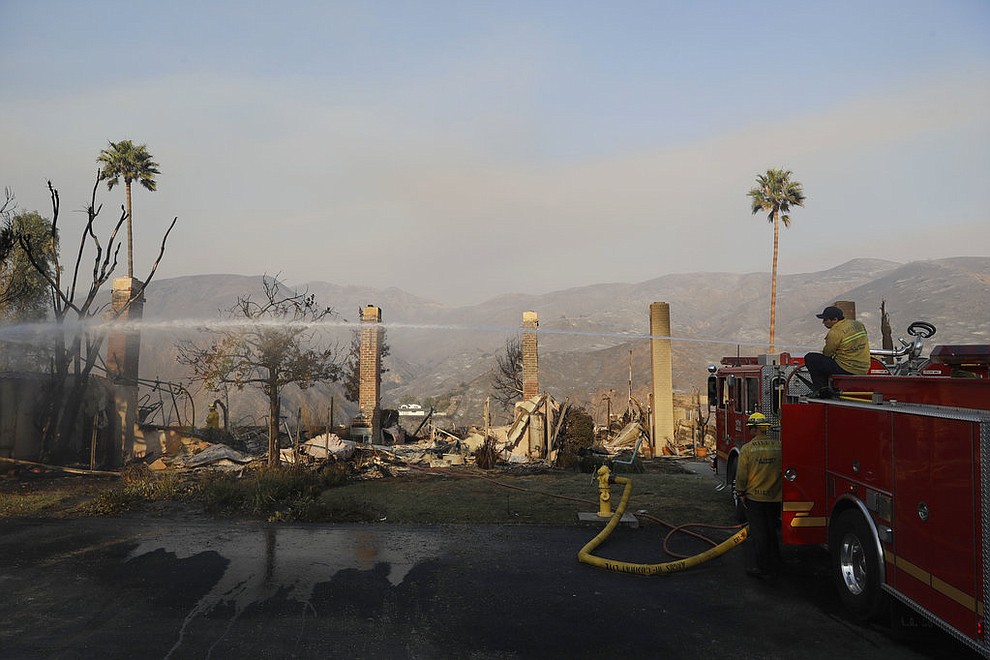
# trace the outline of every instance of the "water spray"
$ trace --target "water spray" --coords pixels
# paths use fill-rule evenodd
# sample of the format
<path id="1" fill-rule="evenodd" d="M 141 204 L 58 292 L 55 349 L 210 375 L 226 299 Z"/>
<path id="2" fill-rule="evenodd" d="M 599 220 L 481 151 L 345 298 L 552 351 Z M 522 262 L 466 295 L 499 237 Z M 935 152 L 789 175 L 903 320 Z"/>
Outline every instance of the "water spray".
<path id="1" fill-rule="evenodd" d="M 159 332 L 190 330 L 205 332 L 224 332 L 253 331 L 261 329 L 295 329 L 304 331 L 336 329 L 360 329 L 367 326 L 363 323 L 344 320 L 290 321 L 275 319 L 226 319 L 210 320 L 180 319 L 160 321 L 140 320 L 117 321 L 96 319 L 85 321 L 68 321 L 61 323 L 32 323 L 0 328 L 0 342 L 25 343 L 36 340 L 38 336 L 61 332 L 72 334 L 83 332 L 99 333 L 114 332 Z M 619 339 L 624 341 L 643 340 L 667 340 L 675 342 L 760 347 L 767 347 L 767 342 L 740 341 L 732 338 L 714 338 L 656 335 L 634 331 L 588 331 L 540 327 L 526 331 L 540 335 Z M 520 332 L 520 328 L 494 325 L 483 325 L 390 322 L 378 324 L 385 329 L 424 330 L 446 332 L 470 332 L 509 335 Z M 800 352 L 815 351 L 817 347 L 777 344 L 778 348 Z"/>

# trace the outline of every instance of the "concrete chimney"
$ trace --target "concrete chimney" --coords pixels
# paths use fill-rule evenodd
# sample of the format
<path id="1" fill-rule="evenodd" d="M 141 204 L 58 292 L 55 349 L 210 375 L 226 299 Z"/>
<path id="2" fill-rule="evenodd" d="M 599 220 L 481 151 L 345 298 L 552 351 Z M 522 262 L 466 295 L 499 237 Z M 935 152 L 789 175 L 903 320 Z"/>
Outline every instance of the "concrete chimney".
<path id="1" fill-rule="evenodd" d="M 671 343 L 666 337 L 670 337 L 670 321 L 669 304 L 664 302 L 655 302 L 650 305 L 651 360 L 653 388 L 652 396 L 653 402 L 653 422 L 652 435 L 654 455 L 658 455 L 667 440 L 673 440 L 674 430 Z"/>
<path id="2" fill-rule="evenodd" d="M 381 378 L 381 347 L 383 340 L 383 331 L 381 327 L 382 317 L 381 309 L 371 304 L 361 309 L 361 318 L 362 324 L 359 361 L 359 407 L 362 414 L 371 425 L 371 442 L 376 443 L 381 442 L 381 419 L 380 400 Z"/>
<path id="3" fill-rule="evenodd" d="M 538 369 L 538 347 L 536 330 L 538 326 L 538 316 L 536 311 L 525 311 L 523 315 L 522 355 L 523 369 L 522 381 L 523 389 L 522 394 L 524 401 L 539 395 Z"/>
<path id="4" fill-rule="evenodd" d="M 112 325 L 107 340 L 107 350 L 106 359 L 108 376 L 115 387 L 115 403 L 121 430 L 120 442 L 113 447 L 111 459 L 114 463 L 120 465 L 134 458 L 135 427 L 138 422 L 138 387 L 140 344 L 140 332 L 134 328 L 124 329 L 116 328 Z M 112 288 L 111 308 L 106 318 L 122 323 L 141 322 L 143 315 L 143 284 L 138 280 L 128 276 L 113 279 Z"/>

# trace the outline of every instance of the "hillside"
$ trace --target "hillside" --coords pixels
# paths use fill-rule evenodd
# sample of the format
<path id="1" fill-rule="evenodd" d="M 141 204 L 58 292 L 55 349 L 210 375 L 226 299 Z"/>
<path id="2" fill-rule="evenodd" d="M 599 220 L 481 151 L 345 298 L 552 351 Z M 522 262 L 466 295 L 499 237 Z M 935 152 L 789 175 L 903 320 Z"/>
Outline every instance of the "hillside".
<path id="1" fill-rule="evenodd" d="M 622 408 L 628 395 L 631 359 L 633 393 L 642 398 L 649 387 L 648 308 L 653 301 L 669 302 L 673 338 L 675 388 L 686 391 L 703 384 L 706 365 L 728 354 L 758 354 L 766 350 L 769 274 L 696 273 L 670 275 L 635 284 L 602 284 L 536 295 L 508 294 L 468 307 L 450 307 L 391 288 L 382 290 L 317 282 L 298 285 L 338 311 L 337 326 L 325 337 L 347 346 L 361 306 L 373 304 L 381 306 L 391 350 L 383 385 L 384 405 L 451 396 L 459 402 L 455 419 L 464 424 L 480 422 L 482 400 L 489 393 L 488 374 L 507 339 L 518 333 L 523 310 L 537 310 L 540 318 L 540 387 L 577 403 L 601 405 L 602 394 L 611 390 Z M 990 314 L 990 258 L 959 258 L 901 264 L 862 258 L 825 271 L 781 276 L 778 283 L 777 348 L 798 353 L 820 346 L 824 331 L 815 314 L 835 300 L 855 300 L 858 318 L 866 323 L 873 345 L 880 345 L 879 307 L 885 299 L 896 338 L 913 320 L 928 320 L 939 328 L 933 343 L 986 342 Z M 197 337 L 196 331 L 175 329 L 222 318 L 221 310 L 229 309 L 239 295 L 261 295 L 261 277 L 210 275 L 154 281 L 146 296 L 145 318 L 149 325 L 144 336 L 141 369 L 144 378 L 180 381 L 185 376 L 173 357 L 176 336 Z M 311 409 L 326 409 L 330 394 L 334 392 L 337 414 L 353 415 L 354 405 L 344 403 L 336 388 L 314 388 L 301 397 L 287 392 L 286 401 L 291 410 L 302 401 Z M 232 415 L 259 416 L 258 400 L 250 394 L 233 405 Z M 157 321 L 169 326 L 167 331 L 154 326 Z"/>

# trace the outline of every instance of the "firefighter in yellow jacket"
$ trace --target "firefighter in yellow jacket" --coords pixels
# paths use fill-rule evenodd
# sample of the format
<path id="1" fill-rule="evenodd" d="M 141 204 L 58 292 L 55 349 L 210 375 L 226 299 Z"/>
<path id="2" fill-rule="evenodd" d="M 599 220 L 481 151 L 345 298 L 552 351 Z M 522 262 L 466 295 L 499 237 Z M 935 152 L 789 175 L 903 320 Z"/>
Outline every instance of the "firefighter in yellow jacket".
<path id="1" fill-rule="evenodd" d="M 781 510 L 781 482 L 782 460 L 780 440 L 768 437 L 769 421 L 762 413 L 751 414 L 747 421 L 747 427 L 753 434 L 752 439 L 742 447 L 738 459 L 735 486 L 750 526 L 748 538 L 753 549 L 754 565 L 747 569 L 747 575 L 759 578 L 774 577 L 782 564 L 777 533 Z"/>
<path id="2" fill-rule="evenodd" d="M 828 387 L 830 374 L 868 374 L 871 361 L 868 336 L 865 326 L 860 321 L 845 319 L 841 308 L 829 306 L 816 316 L 820 319 L 828 330 L 823 349 L 821 353 L 812 352 L 805 355 L 805 364 L 808 369 L 814 391 L 811 396 L 828 397 L 833 394 Z"/>
<path id="3" fill-rule="evenodd" d="M 211 429 L 219 429 L 220 423 L 220 418 L 215 403 L 211 403 L 206 418 L 206 428 Z"/>

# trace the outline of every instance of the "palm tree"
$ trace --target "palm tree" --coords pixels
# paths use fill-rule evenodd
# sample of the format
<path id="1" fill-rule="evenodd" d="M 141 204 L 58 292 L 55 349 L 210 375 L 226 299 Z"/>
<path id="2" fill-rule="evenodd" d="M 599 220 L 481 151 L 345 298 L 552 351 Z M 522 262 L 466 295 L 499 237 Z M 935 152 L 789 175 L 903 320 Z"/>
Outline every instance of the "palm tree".
<path id="1" fill-rule="evenodd" d="M 775 353 L 775 327 L 779 226 L 780 221 L 787 228 L 790 224 L 790 211 L 792 206 L 804 206 L 805 196 L 801 183 L 790 180 L 792 171 L 772 168 L 757 176 L 757 184 L 747 193 L 752 202 L 751 207 L 753 215 L 761 211 L 766 212 L 768 220 L 774 225 L 771 285 L 769 352 Z"/>
<path id="2" fill-rule="evenodd" d="M 131 185 L 134 180 L 150 191 L 156 191 L 157 185 L 154 176 L 160 174 L 158 163 L 154 162 L 145 144 L 135 145 L 129 140 L 122 140 L 116 143 L 109 142 L 109 147 L 101 151 L 97 160 L 101 165 L 100 180 L 106 180 L 108 189 L 112 189 L 118 182 L 120 178 L 124 179 L 126 194 L 128 277 L 133 278 L 132 206 L 131 197 Z"/>

